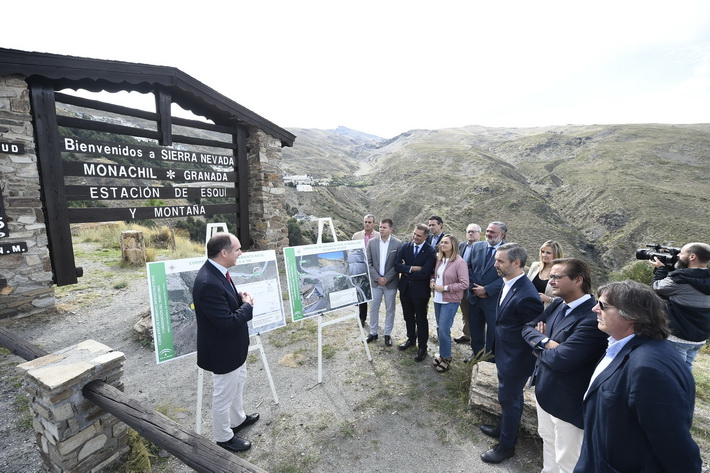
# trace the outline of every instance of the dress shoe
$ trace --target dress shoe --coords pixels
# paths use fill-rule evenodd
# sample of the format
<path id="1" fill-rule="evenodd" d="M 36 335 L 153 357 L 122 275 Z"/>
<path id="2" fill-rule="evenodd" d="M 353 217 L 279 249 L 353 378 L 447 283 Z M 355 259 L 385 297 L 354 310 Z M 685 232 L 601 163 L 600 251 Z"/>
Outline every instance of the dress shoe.
<path id="1" fill-rule="evenodd" d="M 391 347 L 392 346 L 392 342 L 391 337 L 392 336 L 386 335 L 385 334 L 384 339 L 385 346 Z"/>
<path id="2" fill-rule="evenodd" d="M 498 444 L 494 448 L 490 449 L 482 454 L 481 457 L 482 461 L 489 463 L 496 464 L 500 463 L 506 459 L 511 458 L 515 455 L 515 448 L 505 448 Z"/>
<path id="3" fill-rule="evenodd" d="M 224 442 L 216 442 L 218 446 L 231 451 L 238 452 L 249 450 L 251 446 L 251 441 L 235 435 L 233 438 L 228 441 Z"/>
<path id="4" fill-rule="evenodd" d="M 237 427 L 233 427 L 232 430 L 235 434 L 244 428 L 249 426 L 255 423 L 259 420 L 260 416 L 258 413 L 253 413 L 255 414 L 250 414 L 246 416 L 245 420 L 238 426 Z"/>
<path id="5" fill-rule="evenodd" d="M 408 339 L 397 347 L 401 350 L 405 350 L 411 347 L 416 345 L 417 344 L 413 341 L 409 339 Z"/>
<path id="6" fill-rule="evenodd" d="M 378 339 L 378 334 L 371 334 L 366 338 L 366 342 L 369 343 L 373 341 Z"/>
<path id="7" fill-rule="evenodd" d="M 469 343 L 470 341 L 470 337 L 463 335 L 453 339 L 455 343 L 460 344 Z"/>
<path id="8" fill-rule="evenodd" d="M 479 426 L 479 428 L 484 434 L 490 437 L 496 438 L 496 439 L 500 437 L 500 429 L 498 426 L 494 425 L 487 424 L 483 424 Z"/>
<path id="9" fill-rule="evenodd" d="M 414 358 L 415 361 L 420 362 L 424 360 L 426 358 L 427 354 L 427 350 L 424 348 L 420 348 Z"/>

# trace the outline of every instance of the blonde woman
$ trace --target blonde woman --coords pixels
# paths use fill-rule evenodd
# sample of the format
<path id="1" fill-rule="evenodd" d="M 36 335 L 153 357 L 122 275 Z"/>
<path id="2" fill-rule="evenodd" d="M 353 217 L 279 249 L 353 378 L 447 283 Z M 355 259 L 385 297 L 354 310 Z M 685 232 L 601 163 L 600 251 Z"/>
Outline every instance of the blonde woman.
<path id="1" fill-rule="evenodd" d="M 563 258 L 563 252 L 560 244 L 556 241 L 552 240 L 548 240 L 540 247 L 540 260 L 532 264 L 527 274 L 528 277 L 539 292 L 541 299 L 546 308 L 555 298 L 552 293 L 552 288 L 549 284 L 549 276 L 552 265 L 552 261 L 556 259 Z"/>
<path id="2" fill-rule="evenodd" d="M 434 358 L 433 365 L 438 372 L 444 372 L 449 370 L 452 358 L 451 353 L 451 329 L 457 311 L 464 292 L 468 288 L 469 282 L 468 268 L 466 262 L 458 254 L 458 241 L 454 236 L 447 234 L 440 238 L 436 265 L 429 285 L 434 294 L 434 304 L 438 335 L 440 354 Z"/>

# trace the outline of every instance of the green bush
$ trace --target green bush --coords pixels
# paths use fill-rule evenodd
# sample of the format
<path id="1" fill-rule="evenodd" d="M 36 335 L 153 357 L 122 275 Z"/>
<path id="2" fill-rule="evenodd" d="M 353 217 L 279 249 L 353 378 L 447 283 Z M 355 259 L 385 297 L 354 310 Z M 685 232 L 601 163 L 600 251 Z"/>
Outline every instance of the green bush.
<path id="1" fill-rule="evenodd" d="M 647 261 L 636 261 L 633 263 L 626 266 L 617 272 L 613 272 L 610 276 L 610 281 L 620 281 L 630 279 L 645 284 L 650 285 L 653 280 L 653 269 Z"/>

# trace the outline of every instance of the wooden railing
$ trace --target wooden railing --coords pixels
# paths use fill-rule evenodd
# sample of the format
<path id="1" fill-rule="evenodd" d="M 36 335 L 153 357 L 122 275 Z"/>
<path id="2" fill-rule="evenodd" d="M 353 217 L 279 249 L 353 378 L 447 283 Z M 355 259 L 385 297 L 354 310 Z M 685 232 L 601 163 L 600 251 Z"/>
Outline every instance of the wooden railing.
<path id="1" fill-rule="evenodd" d="M 97 379 L 85 385 L 82 390 L 84 397 L 111 414 L 135 430 L 142 436 L 172 454 L 188 466 L 201 473 L 221 473 L 228 472 L 251 473 L 267 473 L 266 471 L 223 449 L 203 436 L 183 427 L 155 410 L 147 408 L 114 387 Z M 4 346 L 14 354 L 28 361 L 47 355 L 47 352 L 31 344 L 4 327 L 0 327 L 0 345 Z"/>

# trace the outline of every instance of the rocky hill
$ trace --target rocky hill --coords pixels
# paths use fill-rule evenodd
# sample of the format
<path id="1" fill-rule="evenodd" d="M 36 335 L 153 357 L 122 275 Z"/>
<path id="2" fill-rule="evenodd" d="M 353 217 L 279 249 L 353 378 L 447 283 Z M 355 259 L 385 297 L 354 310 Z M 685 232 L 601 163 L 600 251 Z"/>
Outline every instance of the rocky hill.
<path id="1" fill-rule="evenodd" d="M 443 217 L 446 230 L 462 238 L 466 223 L 475 222 L 485 226 L 490 220 L 503 220 L 509 227 L 508 241 L 523 243 L 536 259 L 538 246 L 547 239 L 560 240 L 568 256 L 582 256 L 592 261 L 600 276 L 633 262 L 635 249 L 654 242 L 681 246 L 688 241 L 710 241 L 710 191 L 707 184 L 709 176 L 710 125 L 645 125 L 566 126 L 524 129 L 487 128 L 478 126 L 436 130 L 414 130 L 386 140 L 346 130 L 290 130 L 298 136 L 293 149 L 285 148 L 283 164 L 286 173 L 306 173 L 323 177 L 352 177 L 352 186 L 316 187 L 314 193 L 298 193 L 289 188 L 288 204 L 306 214 L 332 218 L 343 236 L 360 229 L 361 216 L 368 212 L 394 219 L 396 234 L 407 238 L 414 223 L 424 221 L 431 213 Z"/>

